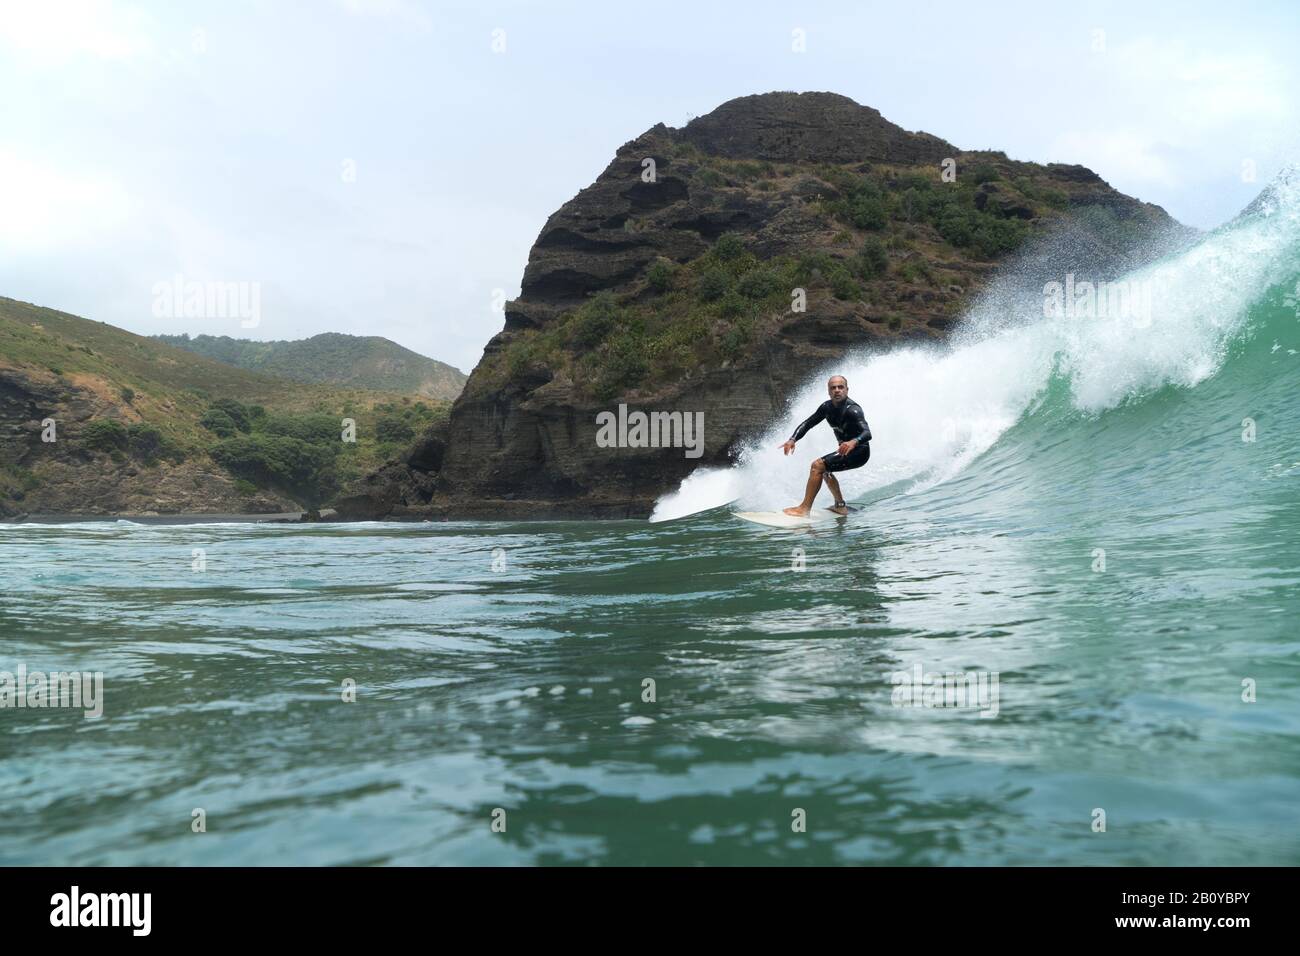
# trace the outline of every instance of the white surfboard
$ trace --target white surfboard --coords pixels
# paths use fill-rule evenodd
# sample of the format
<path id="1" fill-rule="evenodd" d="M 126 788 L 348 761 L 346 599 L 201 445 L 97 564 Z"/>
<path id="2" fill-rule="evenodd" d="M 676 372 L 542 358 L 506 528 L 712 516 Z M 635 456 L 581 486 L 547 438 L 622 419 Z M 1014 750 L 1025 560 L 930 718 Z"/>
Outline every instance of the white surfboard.
<path id="1" fill-rule="evenodd" d="M 733 512 L 734 516 L 754 523 L 777 528 L 798 528 L 816 525 L 830 524 L 843 516 L 821 509 L 816 509 L 806 516 L 792 516 L 780 511 L 742 512 Z"/>

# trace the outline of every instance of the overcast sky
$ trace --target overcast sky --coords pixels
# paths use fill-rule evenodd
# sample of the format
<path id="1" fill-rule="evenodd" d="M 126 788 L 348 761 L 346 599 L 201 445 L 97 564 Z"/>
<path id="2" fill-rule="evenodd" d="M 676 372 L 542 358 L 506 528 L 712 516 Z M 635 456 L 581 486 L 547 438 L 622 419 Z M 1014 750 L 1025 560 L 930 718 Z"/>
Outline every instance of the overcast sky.
<path id="1" fill-rule="evenodd" d="M 1300 21 L 1292 3 L 1172 3 L 1135 11 L 1133 3 L 730 3 L 419 3 L 414 0 L 292 0 L 142 3 L 113 0 L 0 0 L 0 293 L 145 333 L 203 332 L 266 339 L 299 338 L 325 331 L 378 334 L 469 371 L 504 318 L 493 307 L 493 290 L 516 296 L 528 250 L 548 215 L 596 178 L 620 145 L 659 121 L 675 127 L 735 96 L 775 90 L 831 90 L 871 106 L 907 129 L 929 131 L 965 149 L 999 148 L 1015 159 L 1084 163 L 1123 192 L 1159 204 L 1184 223 L 1210 228 L 1233 216 L 1281 166 L 1297 160 Z M 155 285 L 179 275 L 184 281 L 256 283 L 262 301 L 255 329 L 229 317 L 156 316 Z M 806 53 L 792 50 L 794 30 L 804 30 Z"/>

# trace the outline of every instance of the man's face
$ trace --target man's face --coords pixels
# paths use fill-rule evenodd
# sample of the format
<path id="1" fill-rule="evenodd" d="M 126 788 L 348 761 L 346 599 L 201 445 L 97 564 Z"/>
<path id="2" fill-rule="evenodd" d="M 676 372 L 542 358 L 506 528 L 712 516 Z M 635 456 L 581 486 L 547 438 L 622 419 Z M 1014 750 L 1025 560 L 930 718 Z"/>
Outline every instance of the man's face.
<path id="1" fill-rule="evenodd" d="M 847 397 L 847 384 L 844 379 L 836 377 L 831 379 L 828 383 L 828 392 L 830 397 L 834 403 L 839 404 L 843 402 Z"/>

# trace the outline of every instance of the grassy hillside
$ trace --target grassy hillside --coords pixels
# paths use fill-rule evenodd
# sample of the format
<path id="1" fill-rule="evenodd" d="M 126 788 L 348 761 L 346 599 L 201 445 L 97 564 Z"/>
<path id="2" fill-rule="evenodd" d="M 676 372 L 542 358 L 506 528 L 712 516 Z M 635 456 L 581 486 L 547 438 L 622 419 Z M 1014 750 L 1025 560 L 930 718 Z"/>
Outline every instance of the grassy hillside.
<path id="1" fill-rule="evenodd" d="M 450 365 L 423 356 L 382 337 L 324 333 L 307 339 L 294 341 L 257 341 L 220 336 L 159 335 L 154 338 L 203 356 L 245 369 L 302 382 L 322 383 L 398 392 L 451 401 L 458 395 L 466 379 L 465 375 Z"/>
<path id="2" fill-rule="evenodd" d="M 236 368 L 106 324 L 0 297 L 0 500 L 23 501 L 22 510 L 59 513 L 77 501 L 77 483 L 94 479 L 105 500 L 100 510 L 115 511 L 113 491 L 144 483 L 164 510 L 174 503 L 166 472 L 183 464 L 193 475 L 178 507 L 185 511 L 201 500 L 204 476 L 219 476 L 221 488 L 234 482 L 246 496 L 260 488 L 310 507 L 327 503 L 341 484 L 374 468 L 400 451 L 421 428 L 446 414 L 448 404 L 385 391 L 297 382 Z M 59 421 L 59 442 L 42 444 L 36 425 L 46 416 Z M 342 441 L 344 417 L 355 420 L 355 442 Z"/>

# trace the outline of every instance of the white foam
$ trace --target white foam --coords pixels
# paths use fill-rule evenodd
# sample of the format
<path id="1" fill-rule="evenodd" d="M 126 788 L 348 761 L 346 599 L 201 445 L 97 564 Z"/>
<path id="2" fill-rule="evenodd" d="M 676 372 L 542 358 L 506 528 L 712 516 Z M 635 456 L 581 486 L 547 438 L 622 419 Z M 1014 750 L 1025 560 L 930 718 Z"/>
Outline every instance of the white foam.
<path id="1" fill-rule="evenodd" d="M 658 500 L 649 521 L 653 523 L 676 519 L 728 504 L 735 500 L 741 493 L 743 477 L 739 469 L 717 468 L 700 468 L 684 479 L 678 490 L 662 497 Z"/>

